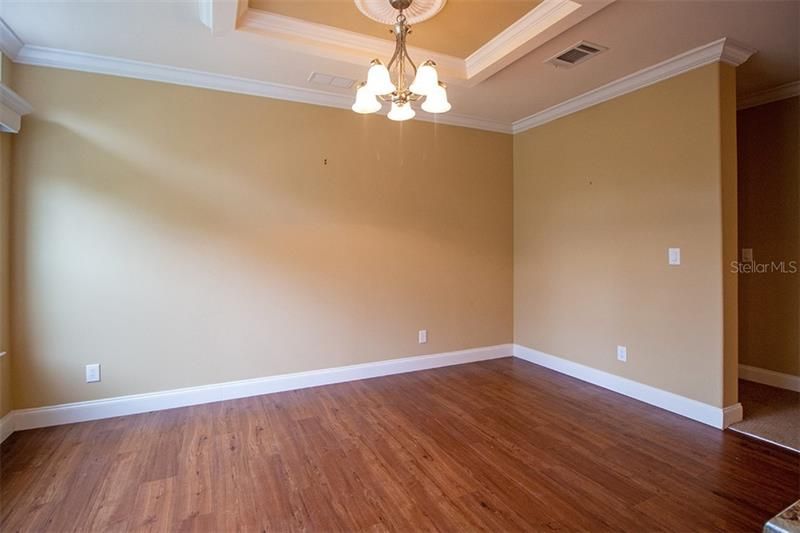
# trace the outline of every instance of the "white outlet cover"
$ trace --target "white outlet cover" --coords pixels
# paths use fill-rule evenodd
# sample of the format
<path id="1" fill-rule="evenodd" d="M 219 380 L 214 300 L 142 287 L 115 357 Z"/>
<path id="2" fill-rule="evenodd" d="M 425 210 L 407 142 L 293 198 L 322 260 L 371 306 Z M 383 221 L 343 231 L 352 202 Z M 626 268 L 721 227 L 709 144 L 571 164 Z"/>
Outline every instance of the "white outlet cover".
<path id="1" fill-rule="evenodd" d="M 669 265 L 677 266 L 681 264 L 681 252 L 680 248 L 668 248 L 668 259 Z"/>
<path id="2" fill-rule="evenodd" d="M 98 382 L 100 381 L 100 364 L 88 364 L 85 368 L 85 377 L 87 383 Z"/>
<path id="3" fill-rule="evenodd" d="M 626 346 L 617 346 L 617 358 L 619 361 L 626 362 L 627 360 L 627 350 Z"/>
<path id="4" fill-rule="evenodd" d="M 427 330 L 419 330 L 418 335 L 418 342 L 419 344 L 423 344 L 427 343 Z"/>

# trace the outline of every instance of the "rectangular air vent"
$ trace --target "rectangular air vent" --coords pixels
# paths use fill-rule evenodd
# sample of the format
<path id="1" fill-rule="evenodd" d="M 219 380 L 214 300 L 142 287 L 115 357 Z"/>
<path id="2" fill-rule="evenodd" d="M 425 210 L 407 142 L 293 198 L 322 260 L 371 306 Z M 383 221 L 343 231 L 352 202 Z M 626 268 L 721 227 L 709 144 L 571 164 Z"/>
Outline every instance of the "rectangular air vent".
<path id="1" fill-rule="evenodd" d="M 571 67 L 585 61 L 594 56 L 607 50 L 608 48 L 585 41 L 576 44 L 548 59 L 546 62 L 558 67 Z"/>
<path id="2" fill-rule="evenodd" d="M 314 84 L 330 86 L 343 89 L 348 89 L 352 87 L 356 80 L 315 72 L 314 72 L 309 76 L 308 81 Z"/>

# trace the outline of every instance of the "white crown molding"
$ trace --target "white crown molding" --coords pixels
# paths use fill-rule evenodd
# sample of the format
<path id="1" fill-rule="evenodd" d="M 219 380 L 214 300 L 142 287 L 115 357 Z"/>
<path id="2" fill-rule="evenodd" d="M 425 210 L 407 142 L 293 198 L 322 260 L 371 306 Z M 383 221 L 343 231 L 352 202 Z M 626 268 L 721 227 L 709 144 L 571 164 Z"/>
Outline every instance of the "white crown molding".
<path id="1" fill-rule="evenodd" d="M 766 104 L 793 97 L 800 96 L 800 81 L 795 81 L 740 97 L 737 102 L 737 109 L 741 110 Z"/>
<path id="2" fill-rule="evenodd" d="M 465 63 L 466 79 L 475 82 L 483 80 L 531 51 L 535 46 L 528 46 L 531 41 L 577 10 L 581 8 L 581 4 L 570 0 L 544 0 L 537 6 L 482 46 L 466 58 Z M 612 0 L 602 2 L 603 7 L 612 2 Z"/>
<path id="3" fill-rule="evenodd" d="M 737 67 L 747 61 L 757 50 L 746 46 L 743 44 L 725 37 L 719 61 Z"/>
<path id="4" fill-rule="evenodd" d="M 0 83 L 0 131 L 8 133 L 18 133 L 20 129 L 22 116 L 31 113 L 33 110 L 30 104 L 16 93 L 4 84 Z"/>
<path id="5" fill-rule="evenodd" d="M 742 419 L 742 407 L 738 403 L 724 408 L 718 407 L 606 372 L 520 345 L 514 345 L 514 356 L 539 365 L 593 384 L 714 427 L 723 430 L 729 425 Z"/>
<path id="6" fill-rule="evenodd" d="M 421 356 L 403 358 L 237 381 L 142 394 L 13 411 L 0 420 L 0 437 L 4 438 L 16 431 L 161 410 L 312 387 L 481 361 L 512 356 L 513 349 L 511 343 L 492 346 Z"/>
<path id="7" fill-rule="evenodd" d="M 247 0 L 198 0 L 198 15 L 201 22 L 205 25 L 215 34 L 221 34 L 227 32 L 236 30 L 239 18 L 248 10 Z"/>
<path id="8" fill-rule="evenodd" d="M 24 44 L 21 40 L 6 23 L 1 17 L 0 19 L 0 51 L 12 60 L 15 60 Z"/>
<path id="9" fill-rule="evenodd" d="M 333 93 L 267 82 L 131 60 L 114 58 L 78 52 L 25 45 L 17 57 L 17 63 L 133 78 L 257 96 L 344 109 L 351 109 L 353 97 L 349 94 Z M 511 133 L 511 127 L 508 123 L 453 113 L 435 115 L 419 112 L 415 119 L 428 122 L 479 129 L 503 133 Z"/>
<path id="10" fill-rule="evenodd" d="M 514 122 L 512 126 L 514 134 L 519 133 L 623 95 L 654 84 L 706 65 L 721 61 L 735 66 L 747 60 L 755 51 L 733 42 L 729 39 L 722 38 L 631 74 L 549 108 Z"/>
<path id="11" fill-rule="evenodd" d="M 739 364 L 739 378 L 745 380 L 793 391 L 800 392 L 800 376 L 792 375 L 752 366 Z"/>
<path id="12" fill-rule="evenodd" d="M 390 58 L 394 50 L 394 41 L 380 38 L 264 11 L 249 9 L 242 17 L 239 24 L 239 29 L 260 34 L 273 40 L 277 45 L 297 51 L 342 61 L 358 65 L 367 65 L 372 58 Z M 464 79 L 466 75 L 464 61 L 459 58 L 436 52 L 410 46 L 408 50 L 415 57 L 435 60 L 442 72 L 455 79 Z"/>

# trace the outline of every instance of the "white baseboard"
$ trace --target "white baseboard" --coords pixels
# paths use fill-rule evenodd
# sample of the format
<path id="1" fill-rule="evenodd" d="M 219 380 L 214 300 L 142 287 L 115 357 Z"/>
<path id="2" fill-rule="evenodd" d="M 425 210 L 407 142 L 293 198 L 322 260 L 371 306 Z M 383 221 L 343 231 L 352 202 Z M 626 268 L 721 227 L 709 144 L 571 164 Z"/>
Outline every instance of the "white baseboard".
<path id="1" fill-rule="evenodd" d="M 514 345 L 514 356 L 539 365 L 610 390 L 717 428 L 722 429 L 742 418 L 742 409 L 739 403 L 723 408 L 714 406 L 625 378 L 520 345 Z"/>
<path id="2" fill-rule="evenodd" d="M 14 420 L 14 413 L 12 410 L 0 419 L 0 444 L 7 438 L 15 431 Z"/>
<path id="3" fill-rule="evenodd" d="M 742 419 L 742 407 L 738 403 L 723 409 L 532 349 L 519 345 L 505 344 L 472 349 L 301 372 L 157 392 L 13 411 L 0 419 L 0 443 L 15 431 L 148 412 L 344 382 L 493 359 L 514 356 L 661 408 L 721 429 Z"/>
<path id="4" fill-rule="evenodd" d="M 739 378 L 745 380 L 794 391 L 800 393 L 800 376 L 792 375 L 752 366 L 739 364 Z"/>
<path id="5" fill-rule="evenodd" d="M 246 397 L 409 372 L 512 356 L 513 344 L 505 344 L 436 354 L 403 358 L 237 381 L 142 394 L 13 411 L 3 418 L 2 428 L 6 427 L 5 419 L 11 420 L 9 434 L 14 431 L 107 418 Z M 4 433 L 0 433 L 3 438 L 9 436 Z"/>

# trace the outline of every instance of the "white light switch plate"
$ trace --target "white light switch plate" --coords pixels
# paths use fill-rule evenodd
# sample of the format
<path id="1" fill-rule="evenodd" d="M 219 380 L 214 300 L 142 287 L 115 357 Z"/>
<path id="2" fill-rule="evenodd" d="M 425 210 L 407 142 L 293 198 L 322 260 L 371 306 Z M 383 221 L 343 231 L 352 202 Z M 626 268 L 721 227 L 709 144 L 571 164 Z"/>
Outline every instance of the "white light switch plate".
<path id="1" fill-rule="evenodd" d="M 668 248 L 668 255 L 669 265 L 681 265 L 681 253 L 680 248 Z"/>
<path id="2" fill-rule="evenodd" d="M 100 381 L 100 364 L 88 364 L 85 368 L 85 377 L 87 383 L 96 382 Z"/>
<path id="3" fill-rule="evenodd" d="M 418 342 L 419 344 L 423 344 L 427 343 L 427 330 L 419 330 L 418 335 Z"/>

